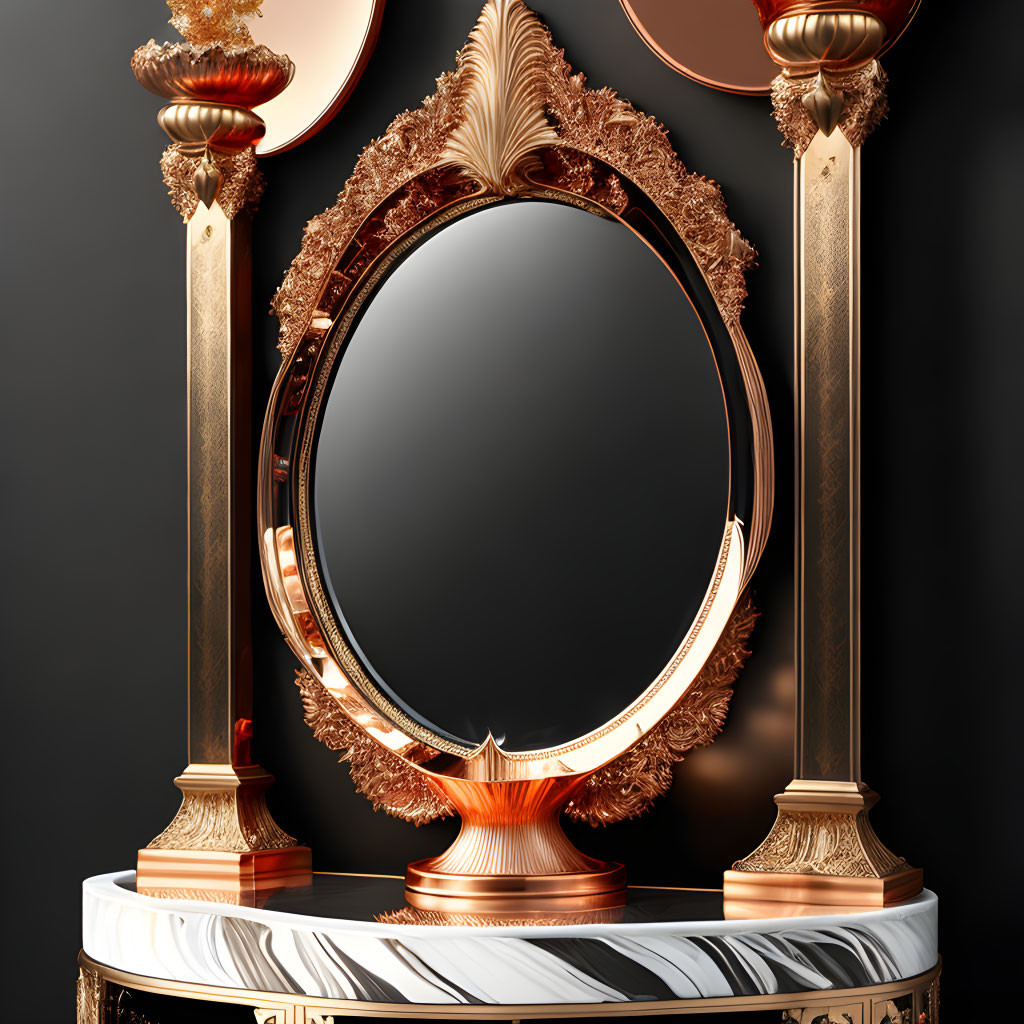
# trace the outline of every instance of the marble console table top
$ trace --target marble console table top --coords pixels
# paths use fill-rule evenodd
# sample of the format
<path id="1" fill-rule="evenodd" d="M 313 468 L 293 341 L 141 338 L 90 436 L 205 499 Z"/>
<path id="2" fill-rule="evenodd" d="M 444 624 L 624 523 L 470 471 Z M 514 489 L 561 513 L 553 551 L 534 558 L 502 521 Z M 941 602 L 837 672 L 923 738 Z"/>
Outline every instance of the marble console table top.
<path id="1" fill-rule="evenodd" d="M 311 888 L 281 891 L 259 908 L 141 896 L 134 889 L 134 871 L 98 875 L 83 882 L 83 948 L 92 959 L 125 972 L 188 983 L 328 998 L 388 1003 L 463 1004 L 587 1003 L 689 999 L 859 987 L 912 978 L 937 964 L 937 896 L 926 890 L 914 899 L 889 908 L 813 916 L 725 920 L 720 892 L 633 888 L 621 920 L 603 923 L 517 926 L 445 926 L 380 923 L 374 917 L 405 906 L 400 878 L 317 874 Z"/>

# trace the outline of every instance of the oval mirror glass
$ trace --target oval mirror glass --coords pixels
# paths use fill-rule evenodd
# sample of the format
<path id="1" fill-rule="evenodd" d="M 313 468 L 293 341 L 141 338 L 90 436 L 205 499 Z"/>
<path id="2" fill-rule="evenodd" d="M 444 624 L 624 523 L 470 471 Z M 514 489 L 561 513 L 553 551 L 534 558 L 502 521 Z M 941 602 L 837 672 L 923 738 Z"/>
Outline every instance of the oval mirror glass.
<path id="1" fill-rule="evenodd" d="M 423 726 L 461 743 L 480 744 L 490 732 L 507 750 L 535 750 L 566 742 L 610 721 L 643 693 L 681 645 L 707 594 L 727 527 L 731 470 L 728 418 L 716 361 L 702 323 L 679 281 L 648 243 L 622 223 L 557 201 L 507 199 L 461 217 L 429 235 L 392 267 L 364 304 L 334 365 L 311 460 L 315 548 L 320 577 L 347 642 L 378 689 Z"/>

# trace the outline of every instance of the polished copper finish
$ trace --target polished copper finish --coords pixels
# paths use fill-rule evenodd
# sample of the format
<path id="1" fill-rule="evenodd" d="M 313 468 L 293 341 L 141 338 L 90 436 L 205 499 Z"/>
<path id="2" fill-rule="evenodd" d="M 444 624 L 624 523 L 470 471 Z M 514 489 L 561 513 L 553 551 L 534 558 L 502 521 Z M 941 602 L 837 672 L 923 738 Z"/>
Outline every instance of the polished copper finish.
<path id="1" fill-rule="evenodd" d="M 374 715 L 332 661 L 325 666 L 327 686 L 305 671 L 297 673 L 307 721 L 318 739 L 347 757 L 355 787 L 387 813 L 419 823 L 461 811 L 456 802 L 460 781 L 467 779 L 499 787 L 523 771 L 523 762 L 514 760 L 489 741 L 464 762 L 457 762 L 446 774 L 416 767 L 417 749 L 381 717 Z M 624 755 L 592 774 L 584 774 L 578 788 L 574 779 L 564 810 L 571 818 L 594 825 L 611 823 L 641 813 L 670 785 L 672 764 L 686 751 L 709 743 L 722 724 L 733 684 L 739 672 L 755 615 L 749 597 L 738 606 L 712 655 L 705 664 L 690 693 L 662 722 Z M 460 855 L 476 856 L 478 849 L 493 847 L 509 836 L 500 819 L 493 830 L 486 820 L 459 841 Z M 535 830 L 513 841 L 529 840 L 535 846 L 554 843 L 564 850 L 565 838 L 555 820 L 544 824 L 548 837 Z M 562 859 L 561 866 L 588 865 L 590 861 L 573 849 Z M 512 799 L 533 800 L 538 795 L 523 787 Z M 521 812 L 513 806 L 506 813 L 509 820 Z M 507 870 L 508 864 L 498 863 L 499 870 Z"/>
<path id="2" fill-rule="evenodd" d="M 311 852 L 308 847 L 294 847 L 239 853 L 222 851 L 182 849 L 166 851 L 148 848 L 139 851 L 137 885 L 137 892 L 156 898 L 193 900 L 259 907 L 274 893 L 284 888 L 309 886 L 311 877 Z"/>
<path id="3" fill-rule="evenodd" d="M 618 894 L 617 902 L 625 902 L 625 867 L 598 861 L 581 854 L 566 837 L 559 822 L 560 812 L 585 783 L 584 775 L 512 780 L 500 779 L 501 752 L 490 738 L 476 755 L 462 765 L 469 774 L 479 770 L 480 778 L 430 775 L 430 785 L 438 788 L 462 819 L 462 827 L 453 845 L 440 856 L 410 864 L 406 873 L 407 897 L 414 906 L 431 909 L 420 897 L 441 897 L 460 900 L 486 900 L 495 910 L 525 900 L 568 900 Z M 598 906 L 617 905 L 602 899 Z"/>
<path id="4" fill-rule="evenodd" d="M 179 101 L 201 101 L 250 109 L 273 99 L 288 86 L 294 73 L 294 66 L 288 57 L 275 53 L 266 46 L 253 46 L 237 50 L 218 45 L 197 46 L 189 43 L 157 43 L 152 40 L 134 53 L 132 60 L 132 69 L 138 81 L 146 88 L 165 99 Z"/>
<path id="5" fill-rule="evenodd" d="M 614 912 L 623 908 L 626 902 L 625 869 L 620 865 L 609 865 L 607 870 L 599 869 L 548 879 L 543 876 L 469 876 L 458 886 L 445 884 L 454 881 L 447 875 L 436 876 L 419 868 L 424 862 L 416 862 L 408 867 L 406 897 L 410 908 L 429 914 L 444 915 L 500 917 L 506 919 L 521 919 L 528 924 L 557 923 L 543 920 L 550 915 L 583 915 Z"/>
<path id="6" fill-rule="evenodd" d="M 691 0 L 672 2 L 661 0 L 619 0 L 633 27 L 651 50 L 671 68 L 694 81 L 727 92 L 750 95 L 766 95 L 777 69 L 766 52 L 757 16 L 749 0 Z"/>
<path id="7" fill-rule="evenodd" d="M 923 885 L 922 869 L 909 868 L 894 875 L 883 877 L 824 876 L 794 872 L 765 872 L 727 871 L 724 875 L 724 888 L 727 904 L 748 900 L 772 906 L 782 902 L 799 906 L 819 904 L 826 904 L 845 909 L 849 906 L 873 909 L 902 902 L 919 894 Z M 770 910 L 765 910 L 766 916 L 772 916 Z"/>
<path id="8" fill-rule="evenodd" d="M 796 901 L 795 893 L 790 892 L 785 900 L 754 899 L 750 900 L 725 895 L 723 899 L 723 916 L 725 920 L 759 920 L 844 915 L 877 911 L 879 906 L 863 903 L 842 904 L 838 903 L 822 904 Z"/>

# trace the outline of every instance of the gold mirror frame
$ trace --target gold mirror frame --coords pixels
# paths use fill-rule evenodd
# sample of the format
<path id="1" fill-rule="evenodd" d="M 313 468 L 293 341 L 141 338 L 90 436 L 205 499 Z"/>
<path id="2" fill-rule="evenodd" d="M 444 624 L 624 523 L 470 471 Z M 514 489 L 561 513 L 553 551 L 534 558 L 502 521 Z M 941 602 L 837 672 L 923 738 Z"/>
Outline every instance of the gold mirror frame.
<path id="1" fill-rule="evenodd" d="M 660 125 L 607 90 L 589 90 L 523 0 L 489 0 L 456 65 L 419 109 L 401 115 L 363 153 L 334 206 L 308 223 L 300 250 L 275 298 L 283 363 L 269 402 L 259 463 L 258 516 L 264 577 L 274 617 L 304 667 L 297 674 L 308 721 L 318 738 L 350 761 L 354 782 L 375 806 L 418 824 L 458 811 L 464 827 L 454 847 L 417 874 L 420 890 L 464 897 L 485 892 L 571 896 L 622 885 L 620 866 L 598 865 L 572 848 L 556 823 L 560 810 L 593 824 L 613 822 L 639 813 L 669 787 L 672 764 L 719 732 L 755 615 L 745 591 L 768 536 L 773 498 L 772 434 L 765 389 L 739 322 L 745 291 L 743 277 L 755 254 L 730 221 L 717 185 L 684 169 Z M 664 222 L 658 229 L 687 250 L 728 334 L 745 400 L 753 475 L 748 524 L 729 514 L 715 571 L 698 616 L 674 657 L 641 696 L 612 721 L 573 742 L 540 751 L 504 752 L 490 739 L 478 748 L 461 746 L 415 722 L 376 689 L 343 638 L 321 585 L 311 538 L 308 474 L 317 413 L 333 360 L 352 321 L 394 260 L 425 235 L 475 208 L 513 196 L 556 199 L 620 221 L 630 195 L 642 197 Z M 547 878 L 537 885 L 493 886 L 496 876 Z M 603 877 L 575 888 L 564 879 L 586 874 Z M 452 879 L 490 879 L 475 888 Z"/>

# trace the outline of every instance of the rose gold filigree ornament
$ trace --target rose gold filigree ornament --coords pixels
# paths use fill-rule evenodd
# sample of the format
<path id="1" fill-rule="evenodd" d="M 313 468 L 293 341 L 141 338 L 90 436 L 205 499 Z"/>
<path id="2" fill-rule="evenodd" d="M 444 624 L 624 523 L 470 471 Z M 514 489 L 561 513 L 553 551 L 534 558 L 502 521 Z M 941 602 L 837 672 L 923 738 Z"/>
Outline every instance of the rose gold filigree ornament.
<path id="1" fill-rule="evenodd" d="M 279 95 L 292 79 L 294 68 L 289 58 L 253 43 L 244 19 L 259 14 L 260 0 L 167 0 L 172 12 L 171 23 L 186 37 L 186 42 L 157 44 L 153 39 L 135 51 L 130 66 L 141 85 L 171 102 L 159 112 L 158 121 L 173 143 L 164 156 L 165 181 L 176 207 L 187 220 L 200 202 L 209 208 L 222 195 L 229 179 L 237 186 L 242 182 L 251 187 L 247 197 L 234 196 L 229 219 L 245 206 L 252 207 L 262 190 L 261 178 L 246 156 L 266 132 L 265 122 L 251 109 Z M 182 174 L 181 160 L 189 160 L 188 174 Z"/>

